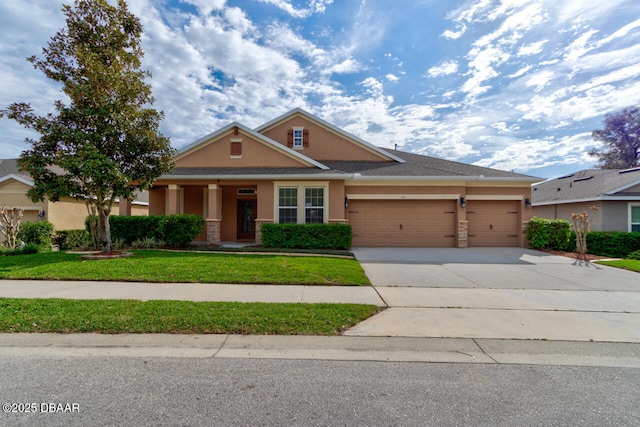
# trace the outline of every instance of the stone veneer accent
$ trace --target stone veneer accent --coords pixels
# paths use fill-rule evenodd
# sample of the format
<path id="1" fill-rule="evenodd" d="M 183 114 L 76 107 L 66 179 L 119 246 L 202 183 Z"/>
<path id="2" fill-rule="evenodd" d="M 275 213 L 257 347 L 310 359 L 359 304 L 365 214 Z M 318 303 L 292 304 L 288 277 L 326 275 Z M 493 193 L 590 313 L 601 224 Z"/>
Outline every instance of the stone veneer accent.
<path id="1" fill-rule="evenodd" d="M 468 247 L 468 221 L 465 221 L 461 220 L 459 221 L 458 222 L 458 243 L 457 247 L 461 248 L 465 248 Z"/>
<path id="2" fill-rule="evenodd" d="M 221 242 L 220 230 L 221 226 L 221 221 L 217 219 L 206 219 L 206 236 L 208 244 L 212 244 L 219 245 Z"/>
<path id="3" fill-rule="evenodd" d="M 261 225 L 267 223 L 273 223 L 273 220 L 264 220 L 256 219 L 255 222 L 255 244 L 257 245 L 261 245 L 262 243 Z"/>

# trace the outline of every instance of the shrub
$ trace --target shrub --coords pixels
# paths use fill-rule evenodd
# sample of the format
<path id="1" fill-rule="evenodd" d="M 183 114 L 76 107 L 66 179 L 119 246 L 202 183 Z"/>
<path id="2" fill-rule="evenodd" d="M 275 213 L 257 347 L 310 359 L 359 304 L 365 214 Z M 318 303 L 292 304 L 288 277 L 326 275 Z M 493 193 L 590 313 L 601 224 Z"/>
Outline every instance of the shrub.
<path id="1" fill-rule="evenodd" d="M 265 247 L 289 249 L 347 249 L 351 247 L 352 237 L 352 230 L 350 225 L 344 224 L 264 224 L 261 226 L 262 238 L 262 245 Z"/>
<path id="2" fill-rule="evenodd" d="M 569 221 L 558 219 L 548 219 L 535 217 L 529 221 L 527 228 L 526 236 L 529 241 L 532 248 L 537 249 L 544 249 L 548 248 L 558 250 L 563 250 L 568 245 L 572 235 Z"/>
<path id="3" fill-rule="evenodd" d="M 158 230 L 161 237 L 160 239 L 164 241 L 167 246 L 176 248 L 181 247 L 188 247 L 191 243 L 204 229 L 205 223 L 204 219 L 200 215 L 184 214 L 178 214 L 161 217 L 159 224 Z"/>
<path id="4" fill-rule="evenodd" d="M 592 231 L 587 236 L 587 247 L 588 253 L 603 256 L 618 258 L 625 258 L 629 254 L 640 249 L 640 232 L 634 232 L 629 233 L 625 232 L 604 232 Z"/>
<path id="5" fill-rule="evenodd" d="M 90 246 L 90 236 L 88 231 L 83 229 L 77 230 L 63 230 L 57 231 L 53 239 L 53 243 L 57 245 L 60 250 L 85 249 Z"/>
<path id="6" fill-rule="evenodd" d="M 8 256 L 15 255 L 22 255 L 39 253 L 41 251 L 41 247 L 38 245 L 33 243 L 29 243 L 19 247 L 12 249 L 2 246 L 0 246 L 0 255 Z"/>
<path id="7" fill-rule="evenodd" d="M 17 235 L 18 239 L 23 241 L 26 245 L 33 244 L 38 246 L 43 249 L 47 250 L 51 248 L 52 240 L 54 233 L 54 229 L 53 224 L 48 221 L 43 221 L 39 222 L 29 222 L 21 224 L 20 230 Z"/>
<path id="8" fill-rule="evenodd" d="M 636 251 L 629 253 L 626 257 L 627 259 L 640 260 L 640 250 L 636 250 Z"/>
<path id="9" fill-rule="evenodd" d="M 135 249 L 150 249 L 160 247 L 164 245 L 164 242 L 160 241 L 153 237 L 147 237 L 143 239 L 138 239 L 132 242 L 131 246 Z"/>
<path id="10" fill-rule="evenodd" d="M 165 217 L 156 215 L 146 216 L 122 216 L 116 215 L 110 217 L 110 224 L 112 241 L 121 240 L 126 245 L 130 245 L 137 240 L 143 240 L 147 238 L 154 238 L 158 240 L 162 238 L 160 234 L 159 227 L 160 221 Z"/>

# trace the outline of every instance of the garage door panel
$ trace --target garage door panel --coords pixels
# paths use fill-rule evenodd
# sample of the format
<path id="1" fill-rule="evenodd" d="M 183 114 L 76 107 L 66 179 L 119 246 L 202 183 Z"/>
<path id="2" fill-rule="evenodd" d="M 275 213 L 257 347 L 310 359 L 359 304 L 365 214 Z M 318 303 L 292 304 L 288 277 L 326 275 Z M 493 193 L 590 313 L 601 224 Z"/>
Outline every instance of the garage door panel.
<path id="1" fill-rule="evenodd" d="M 518 236 L 519 234 L 519 215 L 520 201 L 474 201 L 472 200 L 467 203 L 467 210 L 466 214 L 468 222 L 468 245 L 472 247 L 492 246 L 494 247 L 498 246 L 515 247 L 519 246 Z"/>
<path id="2" fill-rule="evenodd" d="M 352 200 L 348 210 L 350 223 L 353 230 L 353 246 L 362 246 L 453 247 L 455 242 L 455 200 L 401 200 Z"/>

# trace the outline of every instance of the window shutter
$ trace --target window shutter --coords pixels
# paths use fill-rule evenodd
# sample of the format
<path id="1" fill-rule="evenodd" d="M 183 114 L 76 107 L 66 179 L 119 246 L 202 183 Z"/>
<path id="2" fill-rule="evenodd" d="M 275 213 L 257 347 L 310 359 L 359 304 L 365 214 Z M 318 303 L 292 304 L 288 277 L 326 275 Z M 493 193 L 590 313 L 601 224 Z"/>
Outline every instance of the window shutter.
<path id="1" fill-rule="evenodd" d="M 238 141 L 232 141 L 231 144 L 231 150 L 230 155 L 233 156 L 241 156 L 242 154 L 242 143 Z"/>
<path id="2" fill-rule="evenodd" d="M 293 129 L 288 129 L 287 132 L 287 147 L 293 147 Z"/>
<path id="3" fill-rule="evenodd" d="M 303 147 L 309 147 L 309 131 L 308 129 L 304 129 L 303 132 Z"/>

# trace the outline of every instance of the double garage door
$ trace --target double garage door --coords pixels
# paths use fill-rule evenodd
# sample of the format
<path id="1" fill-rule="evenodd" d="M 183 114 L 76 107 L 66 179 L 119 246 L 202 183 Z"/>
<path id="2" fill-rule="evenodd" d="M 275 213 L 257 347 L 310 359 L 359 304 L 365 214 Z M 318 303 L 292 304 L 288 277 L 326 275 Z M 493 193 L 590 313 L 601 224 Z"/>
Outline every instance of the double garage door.
<path id="1" fill-rule="evenodd" d="M 456 243 L 456 232 L 457 224 L 455 212 L 457 200 L 351 200 L 348 210 L 349 220 L 353 230 L 353 246 L 424 247 L 454 247 Z M 520 203 L 516 201 L 471 201 L 467 202 L 466 212 L 468 223 L 468 246 L 518 246 L 518 211 Z"/>

